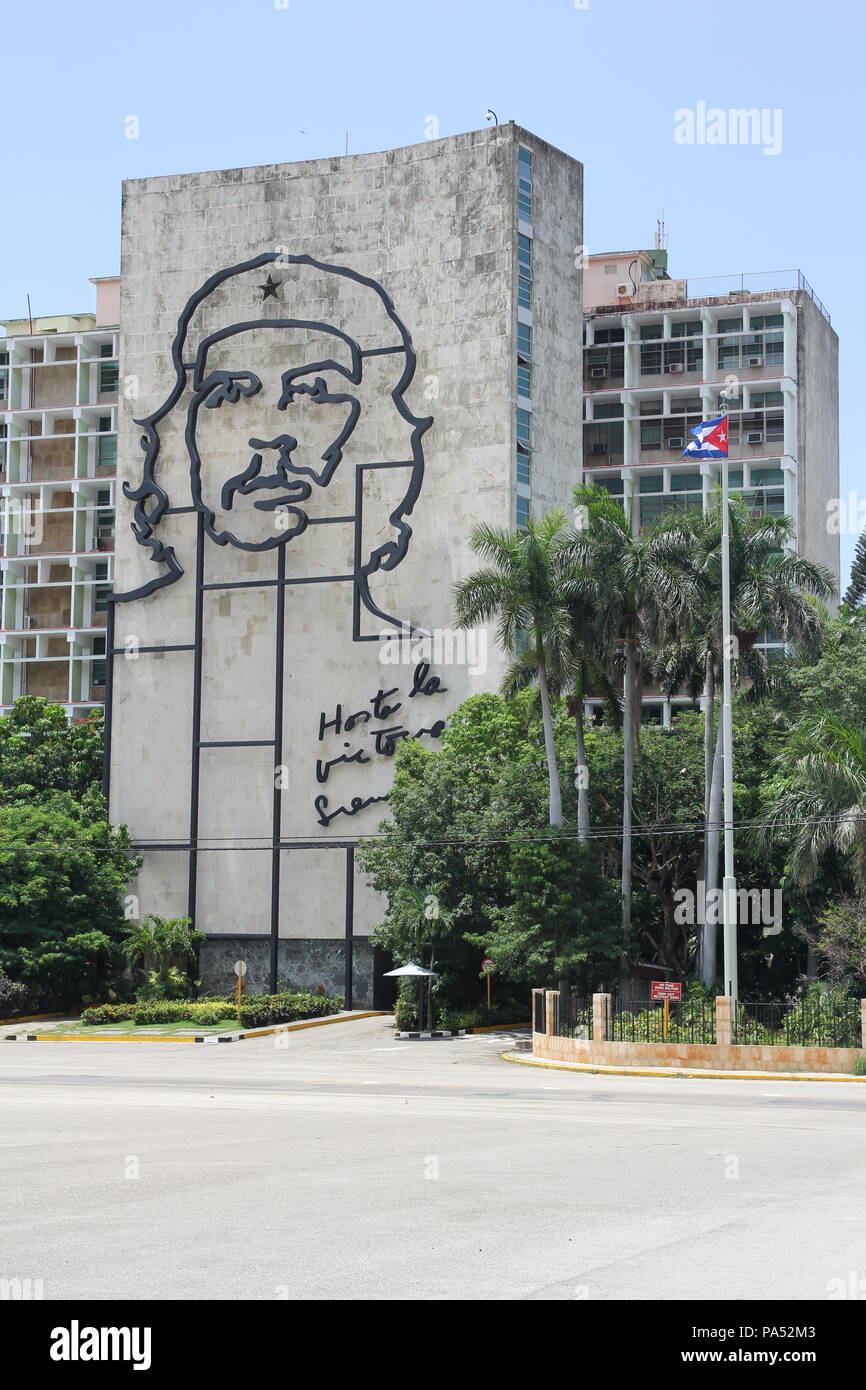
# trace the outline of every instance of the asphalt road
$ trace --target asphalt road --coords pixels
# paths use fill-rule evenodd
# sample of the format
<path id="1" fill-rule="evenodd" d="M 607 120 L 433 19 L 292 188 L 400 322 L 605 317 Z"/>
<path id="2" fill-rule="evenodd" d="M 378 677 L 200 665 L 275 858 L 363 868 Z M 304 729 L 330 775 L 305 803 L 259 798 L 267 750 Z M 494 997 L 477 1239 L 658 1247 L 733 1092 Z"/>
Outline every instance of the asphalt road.
<path id="1" fill-rule="evenodd" d="M 532 1069 L 500 1060 L 515 1036 L 497 1034 L 434 1042 L 396 1042 L 387 1019 L 375 1018 L 289 1034 L 285 1048 L 272 1037 L 217 1047 L 152 1043 L 0 1043 L 0 1278 L 42 1279 L 45 1298 L 558 1300 L 609 1299 L 826 1299 L 834 1280 L 866 1279 L 866 1085 L 605 1077 Z"/>

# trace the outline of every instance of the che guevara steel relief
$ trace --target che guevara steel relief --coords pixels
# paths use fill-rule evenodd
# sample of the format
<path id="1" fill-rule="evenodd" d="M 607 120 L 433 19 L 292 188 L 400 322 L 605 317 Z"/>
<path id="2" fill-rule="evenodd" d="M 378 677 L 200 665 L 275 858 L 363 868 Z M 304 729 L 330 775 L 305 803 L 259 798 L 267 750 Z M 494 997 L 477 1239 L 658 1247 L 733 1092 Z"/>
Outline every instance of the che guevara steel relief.
<path id="1" fill-rule="evenodd" d="M 285 850 L 321 845 L 321 834 L 332 831 L 329 846 L 346 852 L 346 913 L 350 914 L 352 853 L 355 818 L 370 806 L 363 828 L 372 829 L 387 792 L 357 782 L 366 764 L 391 758 L 402 737 L 438 737 L 445 725 L 436 697 L 446 692 L 442 680 L 424 665 L 393 673 L 389 681 L 375 658 L 363 664 L 365 694 L 320 682 L 317 709 L 293 702 L 293 690 L 304 688 L 304 663 L 328 672 L 328 656 L 350 643 L 377 643 L 383 630 L 424 631 L 411 612 L 387 610 L 371 584 L 403 563 L 413 538 L 412 518 L 424 476 L 423 437 L 433 418 L 416 414 L 405 399 L 417 367 L 411 336 L 382 285 L 346 266 L 272 250 L 212 274 L 184 305 L 166 361 L 173 379 L 159 407 L 138 421 L 144 463 L 140 479 L 123 484 L 133 537 L 149 559 L 142 582 L 115 593 L 109 617 L 109 703 L 112 699 L 112 668 L 127 651 L 119 623 L 135 631 L 135 610 L 157 604 L 171 614 L 171 593 L 185 590 L 192 617 L 189 641 L 145 640 L 136 656 L 183 654 L 189 664 L 190 746 L 188 837 L 148 838 L 149 847 L 185 851 L 188 865 L 187 911 L 195 917 L 199 886 L 218 871 L 202 816 L 212 817 L 213 793 L 202 794 L 202 758 L 207 758 L 209 785 L 232 797 L 231 761 L 220 784 L 213 759 L 243 749 L 244 767 L 256 761 L 272 799 L 267 838 L 260 813 L 237 806 L 260 851 L 269 846 L 269 911 L 275 968 Z M 302 745 L 301 721 L 315 750 L 313 795 L 306 793 L 307 770 L 293 780 L 292 763 Z M 227 727 L 219 712 L 234 681 L 248 686 Z M 245 628 L 232 640 L 222 620 L 245 602 Z M 244 875 L 259 876 L 263 867 L 258 853 L 245 861 Z M 234 565 L 214 560 L 242 551 Z M 159 740 L 159 715 L 153 711 L 153 737 Z"/>

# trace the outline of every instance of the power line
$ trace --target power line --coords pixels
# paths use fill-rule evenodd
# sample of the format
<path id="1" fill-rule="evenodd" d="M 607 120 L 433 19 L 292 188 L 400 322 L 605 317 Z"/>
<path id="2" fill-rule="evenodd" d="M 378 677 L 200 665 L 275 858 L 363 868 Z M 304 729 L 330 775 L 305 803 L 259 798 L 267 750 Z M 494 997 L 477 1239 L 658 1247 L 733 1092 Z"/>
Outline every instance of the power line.
<path id="1" fill-rule="evenodd" d="M 568 828 L 559 833 L 517 833 L 486 837 L 482 836 L 398 838 L 388 832 L 376 833 L 359 837 L 359 844 L 384 844 L 410 848 L 487 846 L 580 841 L 578 830 Z M 99 845 L 85 839 L 61 841 L 18 842 L 0 845 L 0 853 L 38 850 L 51 851 L 80 848 L 99 853 L 187 852 L 191 847 L 189 839 L 177 837 L 162 837 L 158 842 L 134 841 L 128 846 Z M 264 836 L 198 837 L 194 847 L 200 852 L 271 852 L 275 846 L 272 838 Z M 790 818 L 782 821 L 750 820 L 734 821 L 733 830 L 764 829 L 778 831 L 804 826 L 866 822 L 865 812 L 830 817 Z M 639 825 L 631 830 L 631 839 L 640 839 L 654 835 L 703 834 L 706 826 L 701 821 L 688 824 L 666 823 Z M 336 837 L 332 846 L 329 837 L 306 836 L 294 838 L 291 843 L 279 844 L 278 848 L 343 848 L 344 842 Z M 597 827 L 589 830 L 589 840 L 623 840 L 621 830 Z M 723 822 L 715 822 L 709 827 L 724 833 Z"/>

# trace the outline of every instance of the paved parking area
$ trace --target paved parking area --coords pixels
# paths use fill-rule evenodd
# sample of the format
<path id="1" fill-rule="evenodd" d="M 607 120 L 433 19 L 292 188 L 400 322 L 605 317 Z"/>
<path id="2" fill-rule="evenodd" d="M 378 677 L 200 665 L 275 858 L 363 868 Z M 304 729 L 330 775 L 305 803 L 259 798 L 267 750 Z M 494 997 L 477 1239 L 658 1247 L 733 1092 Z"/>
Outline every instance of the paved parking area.
<path id="1" fill-rule="evenodd" d="M 373 1018 L 218 1047 L 160 1044 L 16 1042 L 0 1045 L 0 1277 L 42 1278 L 46 1298 L 394 1299 L 827 1298 L 834 1280 L 866 1279 L 866 1088 L 824 1083 L 779 1083 L 594 1076 L 526 1068 L 500 1060 L 520 1039 L 509 1032 L 430 1042 L 396 1042 L 389 1018 Z"/>

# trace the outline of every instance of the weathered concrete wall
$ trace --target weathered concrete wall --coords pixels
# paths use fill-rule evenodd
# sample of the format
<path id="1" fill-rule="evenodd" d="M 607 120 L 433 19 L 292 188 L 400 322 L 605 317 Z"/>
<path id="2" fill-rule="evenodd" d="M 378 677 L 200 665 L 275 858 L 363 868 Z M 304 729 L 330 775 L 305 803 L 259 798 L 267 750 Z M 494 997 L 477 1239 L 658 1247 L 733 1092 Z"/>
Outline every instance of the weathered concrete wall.
<path id="1" fill-rule="evenodd" d="M 248 955 L 267 947 L 272 905 L 275 765 L 279 765 L 279 936 L 323 950 L 337 976 L 315 982 L 342 989 L 335 949 L 346 930 L 347 848 L 383 817 L 400 730 L 425 738 L 469 694 L 499 686 L 504 665 L 490 636 L 486 666 L 457 661 L 431 667 L 439 683 L 413 691 L 414 653 L 401 665 L 384 665 L 378 635 L 392 619 L 434 631 L 453 628 L 452 585 L 478 564 L 466 545 L 474 524 L 514 525 L 516 149 L 523 137 L 539 152 L 538 300 L 551 373 L 540 367 L 538 504 L 567 500 L 579 453 L 580 290 L 572 250 L 581 241 L 580 166 L 509 125 L 384 153 L 133 181 L 124 189 L 118 473 L 135 490 L 143 483 L 142 421 L 150 419 L 151 478 L 134 503 L 117 493 L 116 591 L 123 595 L 168 572 L 130 530 L 133 522 L 184 570 L 178 581 L 117 608 L 116 643 L 132 655 L 115 659 L 110 809 L 138 841 L 152 844 L 138 883 L 139 913 L 185 914 L 198 662 L 201 682 L 196 926 L 216 937 L 248 938 Z M 194 309 L 172 360 L 179 316 L 210 276 L 263 254 L 282 259 L 221 279 Z M 367 934 L 381 914 L 381 905 L 355 872 L 354 933 Z M 402 378 L 407 358 L 381 296 L 357 276 L 381 286 L 410 335 L 418 361 L 410 386 Z M 254 505 L 280 502 L 293 534 L 285 546 L 285 612 L 278 624 L 278 513 Z M 394 566 L 371 573 L 370 601 L 385 618 L 354 602 L 359 566 L 375 553 Z M 406 510 L 415 428 L 432 417 L 421 439 L 426 467 L 416 502 Z M 322 465 L 352 412 L 349 395 L 359 403 L 359 418 L 327 483 Z M 170 649 L 195 646 L 197 532 L 207 514 L 201 557 L 201 652 Z M 275 752 L 277 675 L 282 675 L 283 746 Z M 223 972 L 222 953 L 213 944 L 204 951 L 202 970 Z M 286 396 L 286 375 L 303 367 L 303 390 Z M 349 271 L 340 275 L 290 259 L 299 256 Z M 365 354 L 358 377 L 348 338 Z M 366 712 L 350 729 L 335 722 L 340 717 Z M 274 478 L 263 491 L 244 484 Z"/>
<path id="2" fill-rule="evenodd" d="M 840 497 L 839 455 L 838 337 L 807 293 L 802 291 L 794 295 L 798 310 L 797 355 L 798 392 L 798 496 L 799 550 L 810 559 L 818 561 L 830 569 L 838 586 L 840 571 L 840 535 L 830 522 L 827 504 Z M 849 523 L 858 529 L 856 518 Z"/>

